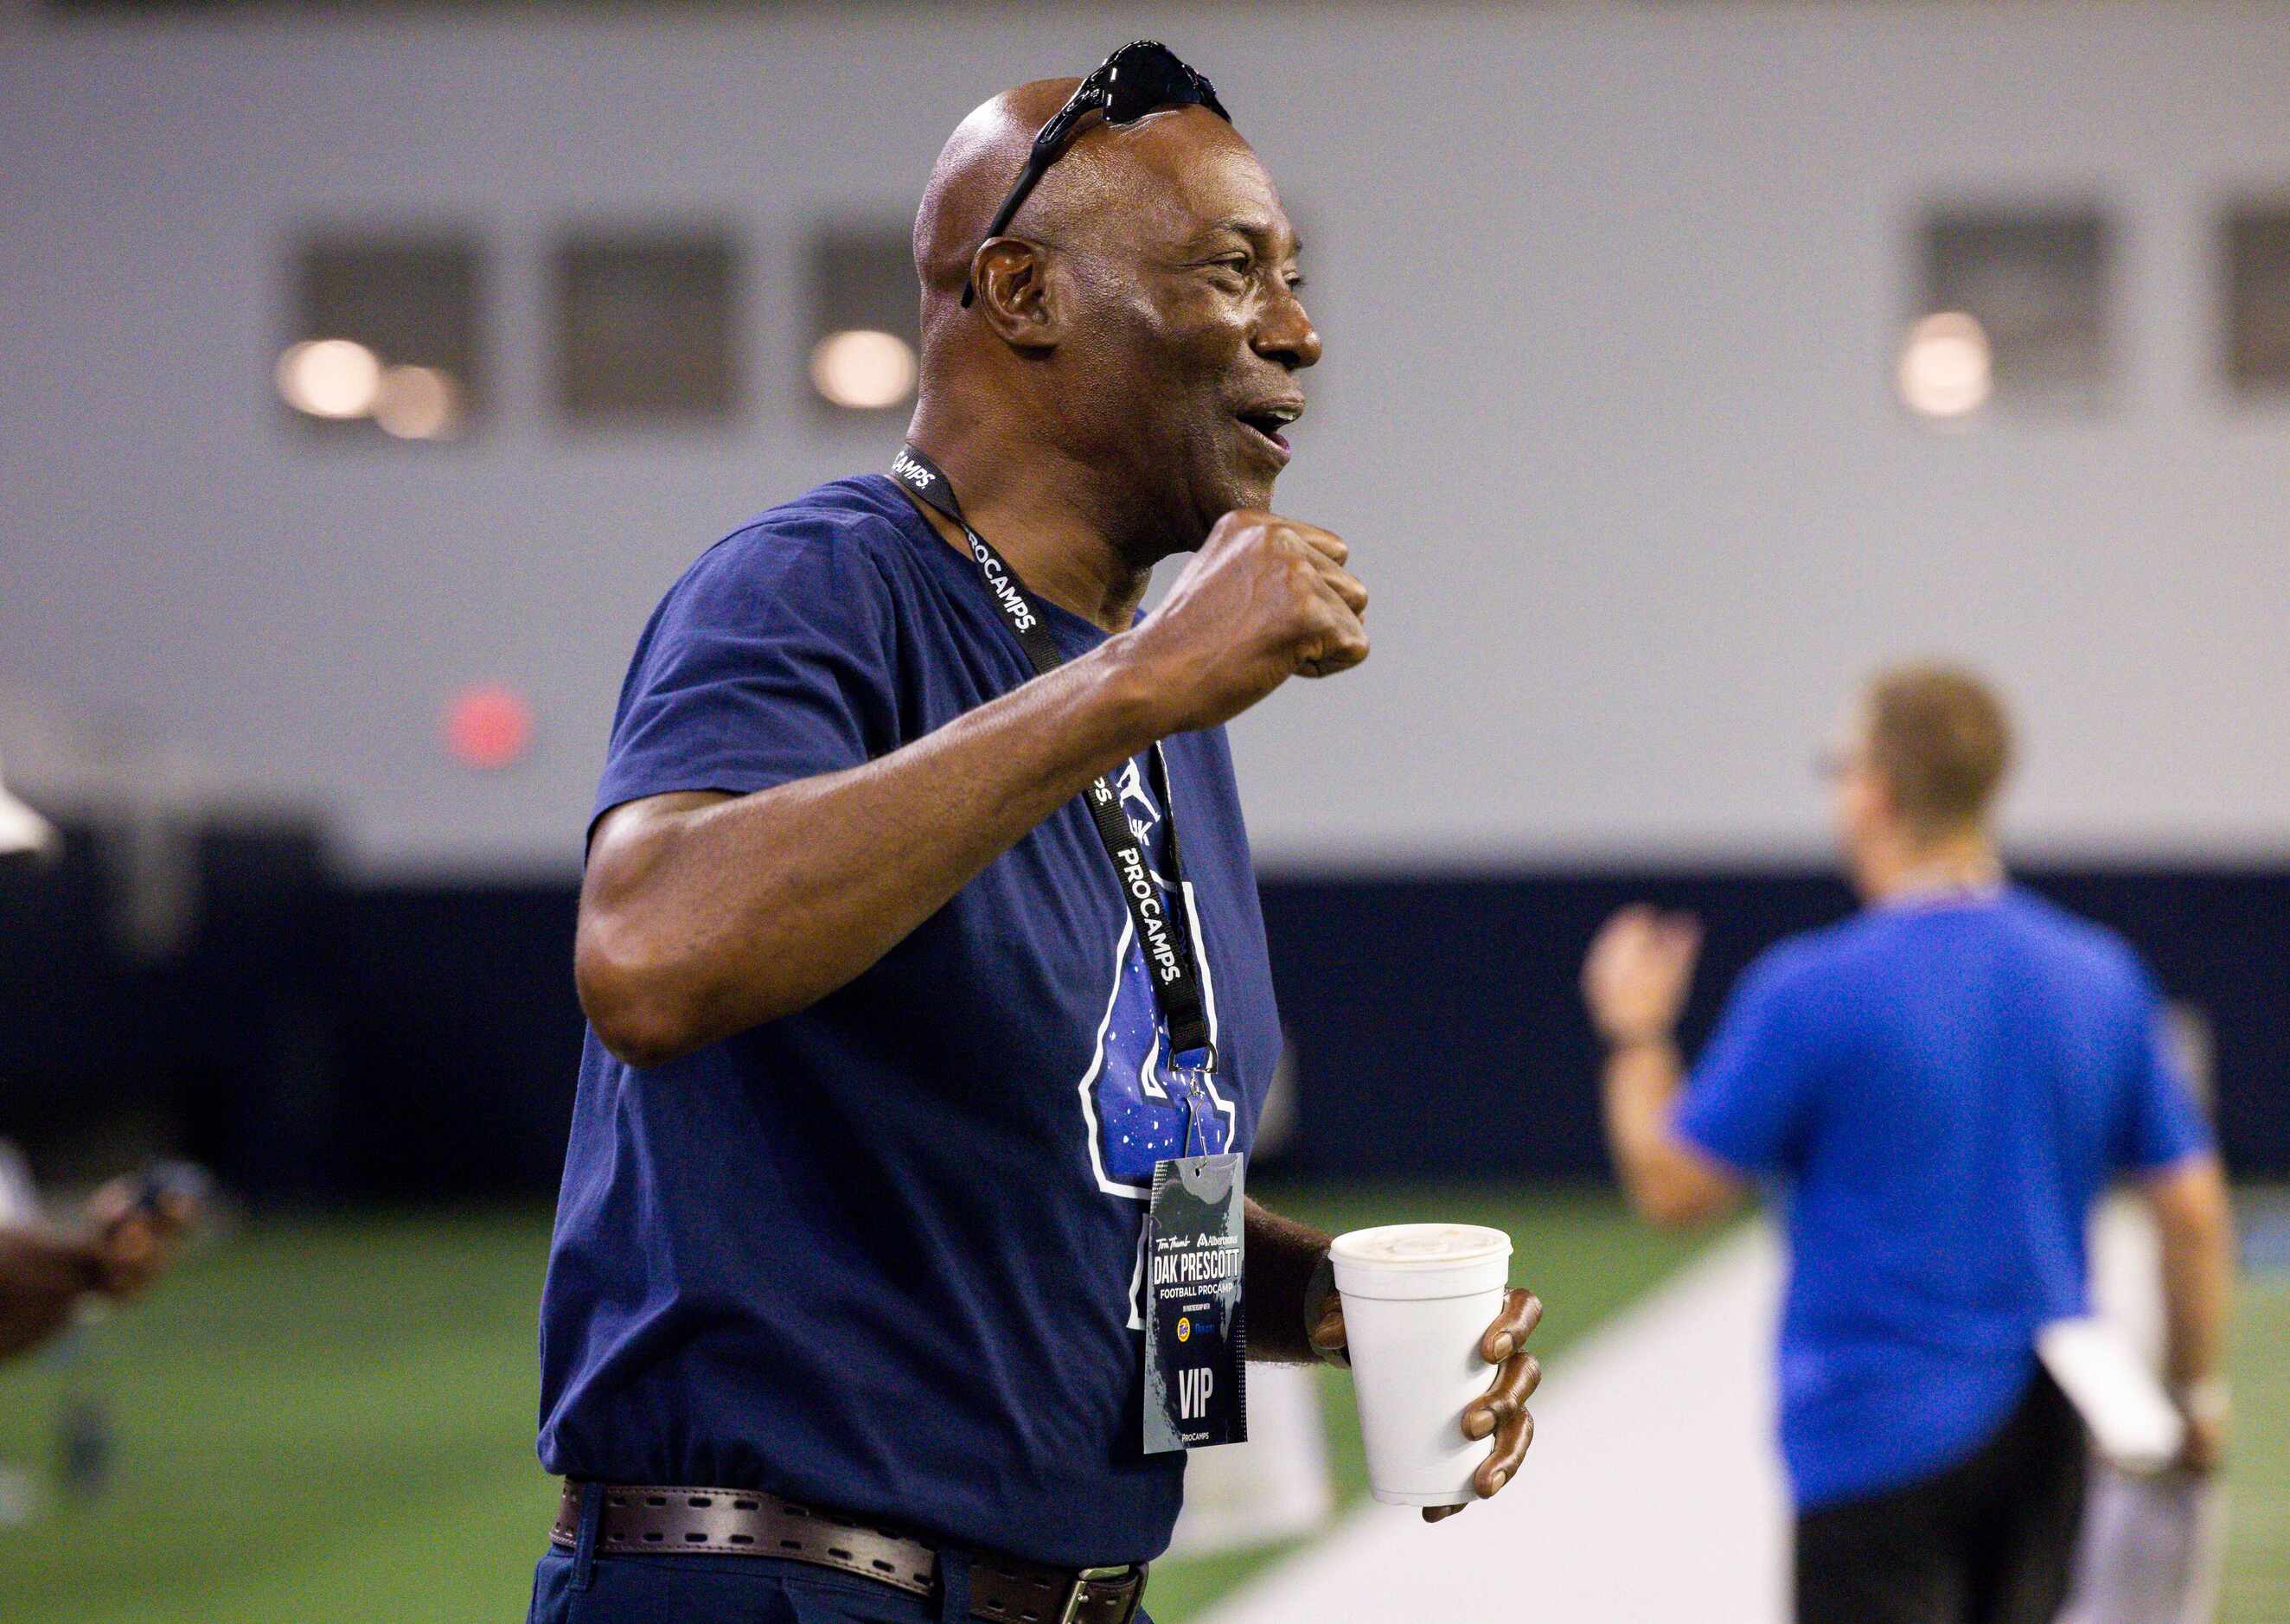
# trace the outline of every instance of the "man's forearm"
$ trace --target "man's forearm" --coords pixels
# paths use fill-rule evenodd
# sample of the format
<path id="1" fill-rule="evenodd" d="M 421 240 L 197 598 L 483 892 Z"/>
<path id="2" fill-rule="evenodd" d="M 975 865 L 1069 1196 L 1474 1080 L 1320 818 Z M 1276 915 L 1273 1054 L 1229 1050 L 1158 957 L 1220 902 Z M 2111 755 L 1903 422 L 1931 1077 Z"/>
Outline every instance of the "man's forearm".
<path id="1" fill-rule="evenodd" d="M 1252 1198 L 1245 1203 L 1244 1286 L 1248 1309 L 1248 1351 L 1250 1358 L 1285 1363 L 1312 1363 L 1320 1356 L 1308 1343 L 1306 1294 L 1332 1238 L 1319 1230 L 1269 1212 Z"/>
<path id="2" fill-rule="evenodd" d="M 56 1334 L 68 1324 L 82 1297 L 96 1289 L 101 1278 L 100 1258 L 86 1246 L 41 1231 L 18 1227 L 0 1227 L 0 1359 L 28 1350 Z"/>
<path id="3" fill-rule="evenodd" d="M 1637 1038 L 1612 1044 L 1606 1052 L 1602 1080 L 1605 1132 L 1616 1171 L 1626 1190 L 1636 1201 L 1645 1182 L 1646 1173 L 1668 1140 L 1669 1121 L 1682 1078 L 1682 1060 L 1672 1040 L 1662 1038 Z"/>
<path id="4" fill-rule="evenodd" d="M 853 979 L 946 902 L 986 865 L 1092 781 L 1161 736 L 1153 684 L 1120 637 L 880 759 L 861 766 L 661 815 L 593 856 L 582 900 L 579 954 L 582 1000 L 605 1040 L 627 1059 L 653 1065 L 806 1006 Z"/>
<path id="5" fill-rule="evenodd" d="M 2233 1251 L 2231 1212 L 2223 1176 L 2215 1158 L 2205 1156 L 2186 1168 L 2163 1175 L 2150 1184 L 2147 1194 L 2158 1221 L 2166 1332 L 2166 1375 L 2174 1388 L 2185 1390 L 2223 1375 L 2226 1331 L 2231 1307 Z"/>
<path id="6" fill-rule="evenodd" d="M 1607 1055 L 1603 1085 L 1609 1145 L 1625 1195 L 1640 1215 L 1661 1226 L 1680 1227 L 1701 1223 L 1723 1214 L 1742 1193 L 1740 1178 L 1680 1138 L 1672 1123 L 1683 1080 L 1683 1062 L 1673 1041 L 1662 1036 L 1637 1038 L 1615 1044 Z"/>

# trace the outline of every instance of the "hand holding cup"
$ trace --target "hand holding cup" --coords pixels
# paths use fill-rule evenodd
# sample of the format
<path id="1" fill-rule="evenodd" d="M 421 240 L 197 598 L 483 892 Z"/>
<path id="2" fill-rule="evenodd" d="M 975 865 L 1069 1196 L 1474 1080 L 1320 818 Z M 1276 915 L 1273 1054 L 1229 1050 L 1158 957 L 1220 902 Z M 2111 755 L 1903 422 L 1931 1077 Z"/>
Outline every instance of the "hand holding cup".
<path id="1" fill-rule="evenodd" d="M 1311 1344 L 1322 1353 L 1347 1352 L 1355 1377 L 1373 1493 L 1379 1500 L 1420 1506 L 1427 1522 L 1437 1522 L 1500 1490 L 1515 1476 L 1534 1434 L 1526 1402 L 1540 1383 L 1541 1367 L 1523 1345 L 1541 1316 L 1542 1304 L 1529 1290 L 1505 1287 L 1510 1243 L 1501 1232 L 1469 1226 L 1401 1224 L 1340 1236 L 1332 1252 L 1339 1287 L 1309 1332 Z M 1482 1457 L 1472 1445 L 1492 1441 Z"/>

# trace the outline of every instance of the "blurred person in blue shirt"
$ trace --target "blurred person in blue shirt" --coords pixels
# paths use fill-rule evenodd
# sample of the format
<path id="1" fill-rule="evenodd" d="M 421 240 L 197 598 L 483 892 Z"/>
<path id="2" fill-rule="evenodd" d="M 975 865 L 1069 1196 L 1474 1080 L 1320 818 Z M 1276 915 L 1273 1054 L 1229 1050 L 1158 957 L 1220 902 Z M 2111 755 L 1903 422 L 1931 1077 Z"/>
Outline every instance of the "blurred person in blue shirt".
<path id="1" fill-rule="evenodd" d="M 2126 943 L 2006 880 L 1991 821 L 2012 750 L 2003 707 L 1975 676 L 1947 667 L 1912 666 L 1880 674 L 1858 699 L 1830 768 L 1839 842 L 1865 910 L 1844 924 L 1778 943 L 1747 972 L 1689 1078 L 1673 1036 L 1700 944 L 1695 921 L 1634 906 L 1607 921 L 1591 947 L 1582 980 L 1592 1020 L 1607 1049 L 1603 1086 L 1610 1146 L 1627 1196 L 1652 1221 L 1678 1227 L 1717 1219 L 1759 1179 L 1782 1187 L 1791 1266 L 1778 1349 L 1782 1444 L 1797 1504 L 1795 1598 L 1802 1624 L 1991 1624 L 2053 1619 L 2063 1598 L 2082 1505 L 2087 1442 L 2081 1420 L 2036 1357 L 2041 1328 L 2086 1313 L 2086 1231 L 2092 1207 L 2117 1172 L 2132 1175 L 2158 1219 L 2168 1325 L 2167 1373 L 2190 1425 L 2182 1470 L 2210 1471 L 2223 1442 L 2222 1348 L 2231 1276 L 2231 1220 L 2220 1161 L 2166 1041 L 2155 986 Z"/>

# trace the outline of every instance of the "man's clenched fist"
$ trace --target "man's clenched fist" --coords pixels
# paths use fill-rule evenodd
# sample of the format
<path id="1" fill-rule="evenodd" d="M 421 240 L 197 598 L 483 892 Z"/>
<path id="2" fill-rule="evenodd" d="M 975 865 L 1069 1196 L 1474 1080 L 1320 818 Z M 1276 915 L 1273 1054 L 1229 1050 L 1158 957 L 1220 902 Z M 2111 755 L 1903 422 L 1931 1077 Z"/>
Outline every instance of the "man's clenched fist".
<path id="1" fill-rule="evenodd" d="M 1262 511 L 1236 509 L 1219 520 L 1158 609 L 1132 633 L 1134 654 L 1154 672 L 1171 712 L 1167 732 L 1184 732 L 1218 725 L 1252 706 L 1292 676 L 1322 676 L 1358 665 L 1370 647 L 1362 623 L 1368 593 L 1345 566 L 1349 548 L 1331 532 Z"/>

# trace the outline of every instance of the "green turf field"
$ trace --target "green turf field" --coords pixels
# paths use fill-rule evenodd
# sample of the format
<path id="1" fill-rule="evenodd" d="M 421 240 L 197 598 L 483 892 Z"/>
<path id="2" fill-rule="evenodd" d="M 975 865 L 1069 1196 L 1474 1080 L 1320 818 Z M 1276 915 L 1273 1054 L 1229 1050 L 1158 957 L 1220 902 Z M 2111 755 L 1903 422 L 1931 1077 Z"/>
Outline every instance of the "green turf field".
<path id="1" fill-rule="evenodd" d="M 2290 1617 L 2290 1274 L 2278 1272 L 2246 1279 L 2238 1307 L 2232 1357 L 2236 1416 L 2230 1478 L 2232 1498 L 2229 1564 L 2222 1589 L 2221 1618 L 2230 1624 L 2275 1624 Z"/>
<path id="2" fill-rule="evenodd" d="M 122 1442 L 111 1494 L 0 1534 L 0 1619 L 10 1624 L 366 1624 L 518 1619 L 552 1500 L 530 1450 L 534 1401 L 533 1316 L 547 1226 L 538 1213 L 268 1223 L 213 1247 L 145 1308 L 102 1329 L 98 1378 L 112 1394 Z M 1551 1305 L 1537 1344 L 1548 1357 L 1691 1255 L 1693 1244 L 1645 1234 L 1603 1195 L 1397 1191 L 1338 1196 L 1284 1191 L 1280 1204 L 1332 1228 L 1429 1214 L 1502 1226 L 1518 1241 L 1518 1274 Z M 2238 1624 L 2279 1620 L 2290 1588 L 2290 1284 L 2278 1276 L 2246 1292 L 2238 1345 L 2237 1539 L 2226 1617 Z M 52 1359 L 0 1372 L 0 1460 L 45 1467 L 58 1391 L 75 1377 Z M 1179 1624 L 1268 1556 L 1156 1568 L 1153 1609 L 1162 1624 Z M 1362 1481 L 1344 1377 L 1327 1377 L 1336 1463 L 1348 1493 Z"/>

